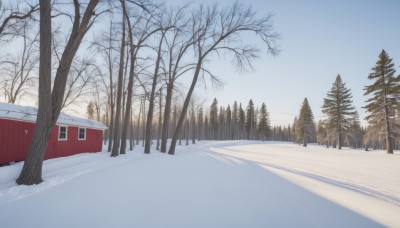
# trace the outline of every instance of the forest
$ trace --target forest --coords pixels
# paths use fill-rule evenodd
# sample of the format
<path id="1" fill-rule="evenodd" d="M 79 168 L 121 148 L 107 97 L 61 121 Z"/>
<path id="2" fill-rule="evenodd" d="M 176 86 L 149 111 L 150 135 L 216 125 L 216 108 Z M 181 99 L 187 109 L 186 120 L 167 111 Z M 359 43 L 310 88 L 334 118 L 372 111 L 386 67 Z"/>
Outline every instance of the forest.
<path id="1" fill-rule="evenodd" d="M 400 75 L 396 75 L 395 66 L 388 54 L 382 50 L 368 77 L 372 82 L 365 86 L 366 106 L 368 126 L 361 126 L 359 116 L 352 102 L 352 94 L 339 74 L 320 106 L 326 117 L 316 122 L 306 97 L 292 123 L 285 126 L 271 126 L 267 104 L 255 105 L 251 99 L 246 105 L 233 101 L 232 106 L 219 106 L 216 98 L 211 104 L 205 104 L 195 92 L 200 83 L 207 85 L 220 84 L 222 79 L 208 68 L 209 60 L 216 57 L 228 58 L 236 70 L 251 70 L 260 50 L 276 57 L 280 52 L 278 44 L 280 36 L 273 23 L 273 13 L 259 14 L 249 5 L 236 2 L 226 6 L 193 3 L 177 6 L 143 0 L 100 1 L 96 0 L 83 1 L 75 0 L 71 3 L 56 2 L 41 0 L 39 4 L 28 1 L 1 3 L 0 26 L 0 45 L 8 54 L 0 57 L 0 92 L 6 102 L 17 103 L 22 99 L 37 98 L 38 115 L 35 131 L 25 164 L 16 183 L 23 184 L 36 184 L 41 182 L 43 158 L 50 132 L 61 112 L 74 105 L 84 110 L 88 118 L 104 123 L 108 128 L 104 136 L 111 157 L 116 157 L 139 145 L 147 155 L 152 144 L 161 152 L 173 155 L 177 144 L 193 144 L 198 140 L 262 140 L 294 142 L 305 146 L 309 143 L 316 143 L 339 149 L 343 147 L 383 149 L 390 153 L 399 148 L 398 139 L 400 88 Z M 251 41 L 242 38 L 245 33 L 262 42 L 264 46 L 254 46 Z M 16 47 L 21 48 L 20 52 L 15 52 Z"/>

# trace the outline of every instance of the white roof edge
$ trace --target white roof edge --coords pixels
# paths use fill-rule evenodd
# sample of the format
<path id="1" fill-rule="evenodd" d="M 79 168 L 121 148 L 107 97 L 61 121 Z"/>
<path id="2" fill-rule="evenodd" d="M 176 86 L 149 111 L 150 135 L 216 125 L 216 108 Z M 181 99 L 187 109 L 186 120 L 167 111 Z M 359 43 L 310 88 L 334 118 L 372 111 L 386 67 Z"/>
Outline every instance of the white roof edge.
<path id="1" fill-rule="evenodd" d="M 12 104 L 0 102 L 0 118 L 10 119 L 23 121 L 28 122 L 36 122 L 37 112 L 37 108 L 28 106 L 23 106 Z M 90 128 L 95 129 L 100 129 L 102 130 L 107 129 L 107 126 L 97 121 L 82 118 L 63 113 L 61 113 L 56 123 L 58 125 L 64 125 L 82 127 Z"/>

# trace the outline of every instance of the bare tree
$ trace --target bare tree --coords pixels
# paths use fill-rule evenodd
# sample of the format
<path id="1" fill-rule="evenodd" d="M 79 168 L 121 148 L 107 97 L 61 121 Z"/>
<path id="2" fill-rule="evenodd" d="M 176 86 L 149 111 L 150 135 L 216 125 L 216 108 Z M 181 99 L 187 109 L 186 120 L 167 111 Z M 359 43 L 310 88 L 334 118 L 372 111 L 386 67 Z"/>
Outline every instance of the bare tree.
<path id="1" fill-rule="evenodd" d="M 0 80 L 3 84 L 4 93 L 8 103 L 14 103 L 25 95 L 29 93 L 30 89 L 34 86 L 36 79 L 34 75 L 39 60 L 39 56 L 37 54 L 37 45 L 38 33 L 33 38 L 29 38 L 28 32 L 31 30 L 28 27 L 28 23 L 25 23 L 22 29 L 23 46 L 22 52 L 17 59 L 13 60 L 7 60 L 3 62 L 2 73 Z"/>
<path id="2" fill-rule="evenodd" d="M 161 23 L 161 35 L 157 49 L 157 55 L 156 60 L 153 77 L 150 96 L 149 97 L 149 107 L 147 115 L 146 133 L 145 144 L 145 148 L 144 153 L 150 153 L 151 140 L 152 136 L 152 124 L 154 109 L 154 103 L 156 91 L 156 87 L 158 83 L 160 67 L 161 60 L 162 54 L 162 46 L 164 39 L 165 36 L 169 29 L 172 28 L 171 21 L 166 26 L 165 28 Z"/>
<path id="3" fill-rule="evenodd" d="M 126 14 L 125 10 L 122 10 L 122 32 L 120 52 L 119 63 L 118 80 L 117 89 L 116 108 L 115 106 L 116 110 L 115 116 L 113 121 L 114 123 L 114 131 L 113 144 L 111 154 L 112 157 L 115 157 L 119 155 L 120 138 L 121 134 L 120 128 L 121 124 L 121 114 L 122 92 L 123 88 L 122 86 L 123 82 L 124 68 L 124 59 L 126 42 L 125 38 L 126 34 L 125 21 L 126 16 L 124 15 Z M 125 8 L 125 2 L 124 0 L 120 0 L 121 6 Z"/>
<path id="4" fill-rule="evenodd" d="M 83 59 L 78 59 L 74 60 L 67 80 L 66 89 L 62 106 L 62 110 L 63 109 L 69 106 L 75 102 L 81 97 L 90 94 L 90 83 L 94 77 L 97 72 L 97 68 L 94 64 L 94 59 L 92 58 L 87 59 Z"/>
<path id="5" fill-rule="evenodd" d="M 278 53 L 275 44 L 275 40 L 278 36 L 273 30 L 271 19 L 273 15 L 268 15 L 267 17 L 257 18 L 255 11 L 251 8 L 235 2 L 229 9 L 223 9 L 219 10 L 216 5 L 207 8 L 200 6 L 192 15 L 192 34 L 196 36 L 196 41 L 194 45 L 194 49 L 197 57 L 193 78 L 188 92 L 183 105 L 182 112 L 172 139 L 171 145 L 168 153 L 172 155 L 174 154 L 177 140 L 181 132 L 182 127 L 189 105 L 190 99 L 202 70 L 204 61 L 213 54 L 225 53 L 233 55 L 235 65 L 237 69 L 244 69 L 248 66 L 252 67 L 251 61 L 257 57 L 258 48 L 244 44 L 240 36 L 244 32 L 253 32 L 267 45 L 269 53 L 274 54 Z"/>
<path id="6" fill-rule="evenodd" d="M 162 125 L 162 96 L 163 98 L 162 91 L 162 86 L 159 91 L 159 113 L 158 126 L 157 141 L 156 150 L 159 150 L 160 148 L 160 141 Z"/>
<path id="7" fill-rule="evenodd" d="M 114 66 L 117 60 L 117 56 L 113 53 L 117 53 L 115 43 L 117 42 L 115 37 L 118 32 L 115 28 L 112 19 L 106 32 L 101 33 L 99 37 L 92 43 L 92 46 L 96 48 L 96 53 L 100 53 L 105 63 L 105 70 L 108 75 L 108 83 L 104 78 L 100 78 L 107 91 L 107 108 L 106 112 L 108 116 L 108 147 L 107 151 L 111 152 L 114 133 L 114 126 L 115 104 L 115 99 L 114 92 L 115 94 L 114 86 L 115 88 L 114 77 Z"/>
<path id="8" fill-rule="evenodd" d="M 47 145 L 52 128 L 55 124 L 59 116 L 63 101 L 65 89 L 70 68 L 74 57 L 86 33 L 92 26 L 97 16 L 103 13 L 95 14 L 95 9 L 98 4 L 99 0 L 90 0 L 86 7 L 85 12 L 81 16 L 81 5 L 78 0 L 74 0 L 74 16 L 72 28 L 68 41 L 61 58 L 59 66 L 57 70 L 52 89 L 51 82 L 51 46 L 52 48 L 51 36 L 52 32 L 51 27 L 51 7 L 50 0 L 40 0 L 40 43 L 39 80 L 39 105 L 35 130 L 25 162 L 20 175 L 16 182 L 20 184 L 30 185 L 42 182 L 42 167 Z"/>
<path id="9" fill-rule="evenodd" d="M 0 39 L 4 39 L 7 35 L 13 37 L 19 33 L 26 24 L 26 20 L 32 20 L 35 12 L 39 10 L 39 4 L 33 5 L 29 4 L 27 1 L 22 3 L 18 1 L 10 1 L 8 5 L 4 5 L 2 0 L 0 3 Z"/>
<path id="10" fill-rule="evenodd" d="M 190 19 L 185 17 L 185 14 L 189 5 L 187 5 L 177 9 L 175 15 L 175 29 L 172 30 L 172 35 L 166 37 L 166 45 L 168 49 L 168 55 L 165 61 L 167 66 L 165 67 L 164 71 L 167 72 L 166 77 L 166 98 L 164 110 L 163 124 L 162 128 L 161 145 L 161 152 L 165 153 L 167 144 L 168 134 L 170 128 L 171 110 L 174 88 L 175 90 L 175 84 L 178 78 L 190 69 L 190 64 L 184 62 L 185 57 L 188 53 L 190 47 L 194 44 L 195 40 L 195 36 L 191 35 L 188 35 L 187 31 L 189 28 Z M 175 124 L 173 124 L 172 128 L 175 128 Z"/>
<path id="11" fill-rule="evenodd" d="M 142 48 L 149 37 L 159 30 L 158 28 L 154 29 L 151 21 L 152 15 L 148 10 L 154 6 L 138 2 L 134 2 L 134 5 L 142 9 L 142 13 L 138 16 L 136 21 L 132 24 L 126 7 L 123 4 L 123 8 L 128 26 L 128 32 L 130 52 L 131 57 L 129 77 L 128 83 L 127 94 L 126 111 L 123 123 L 121 139 L 121 144 L 120 153 L 125 155 L 126 151 L 126 144 L 128 128 L 128 123 L 130 119 L 131 113 L 132 100 L 134 79 L 135 74 L 136 64 L 138 57 L 139 52 Z M 134 36 L 133 30 L 136 29 L 137 34 Z M 138 70 L 136 70 L 136 74 L 140 74 Z M 133 41 L 136 37 L 136 43 Z"/>

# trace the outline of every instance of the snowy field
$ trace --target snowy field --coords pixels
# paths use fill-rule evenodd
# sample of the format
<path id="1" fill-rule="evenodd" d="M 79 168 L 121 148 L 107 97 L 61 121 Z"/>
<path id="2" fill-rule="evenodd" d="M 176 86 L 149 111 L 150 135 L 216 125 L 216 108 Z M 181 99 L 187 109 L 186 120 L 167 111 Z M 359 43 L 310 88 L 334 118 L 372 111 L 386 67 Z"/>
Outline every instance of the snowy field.
<path id="1" fill-rule="evenodd" d="M 179 147 L 175 156 L 171 156 L 154 151 L 149 155 L 142 154 L 142 147 L 117 158 L 110 158 L 108 152 L 83 154 L 70 157 L 47 160 L 44 166 L 44 183 L 36 186 L 17 186 L 14 182 L 22 166 L 22 163 L 0 168 L 0 227 L 182 227 L 354 227 L 400 227 L 400 154 L 388 155 L 381 151 L 365 152 L 361 150 L 344 149 L 340 151 L 317 146 L 301 147 L 288 143 L 233 141 L 226 142 L 202 142 L 195 145 Z"/>

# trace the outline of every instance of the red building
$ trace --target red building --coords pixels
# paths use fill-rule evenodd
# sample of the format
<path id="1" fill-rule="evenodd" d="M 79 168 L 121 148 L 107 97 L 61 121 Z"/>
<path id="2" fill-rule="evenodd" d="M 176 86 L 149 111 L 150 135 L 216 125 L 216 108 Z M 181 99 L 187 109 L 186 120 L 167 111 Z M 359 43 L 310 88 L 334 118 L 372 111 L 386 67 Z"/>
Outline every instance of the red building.
<path id="1" fill-rule="evenodd" d="M 61 113 L 57 122 L 53 128 L 51 134 L 47 147 L 46 155 L 45 159 L 68 156 L 81 153 L 90 152 L 98 152 L 102 151 L 103 132 L 106 128 L 106 126 L 98 122 Z M 25 160 L 33 135 L 36 119 L 37 109 L 33 107 L 27 107 L 0 102 L 0 164 L 16 161 L 21 161 Z"/>

